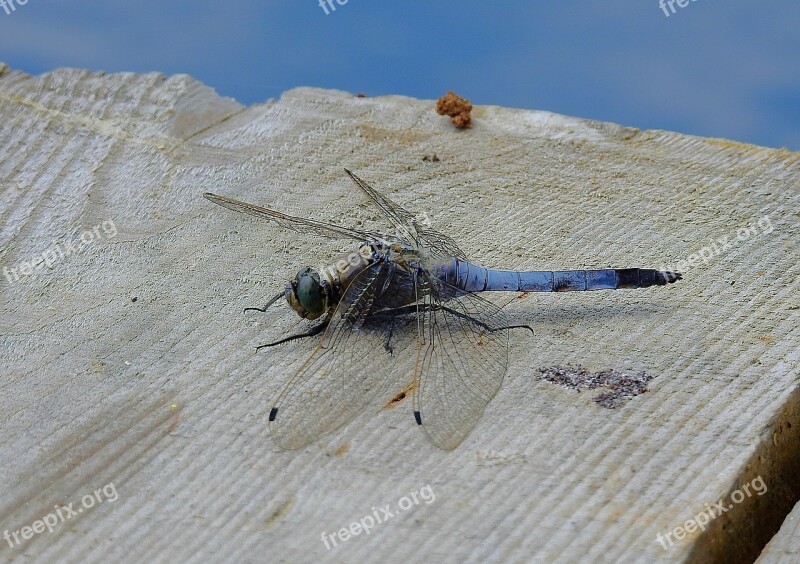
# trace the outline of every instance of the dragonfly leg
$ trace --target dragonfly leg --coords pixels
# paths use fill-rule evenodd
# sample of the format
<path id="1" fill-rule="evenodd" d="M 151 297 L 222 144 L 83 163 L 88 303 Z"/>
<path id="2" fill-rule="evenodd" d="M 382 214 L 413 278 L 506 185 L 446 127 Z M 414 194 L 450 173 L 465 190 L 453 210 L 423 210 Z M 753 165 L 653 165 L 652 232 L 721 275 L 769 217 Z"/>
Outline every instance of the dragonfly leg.
<path id="1" fill-rule="evenodd" d="M 503 326 L 494 328 L 485 323 L 466 314 L 457 311 L 445 306 L 440 306 L 436 309 L 441 309 L 458 317 L 469 320 L 486 329 L 490 332 L 494 332 L 500 330 L 521 328 L 527 329 L 534 333 L 533 329 L 527 325 L 515 325 Z"/>
<path id="2" fill-rule="evenodd" d="M 508 329 L 527 329 L 534 333 L 533 329 L 528 325 L 513 325 L 497 327 L 492 327 L 485 323 L 475 318 L 443 305 L 433 306 L 426 304 L 420 304 L 419 308 L 415 305 L 409 305 L 380 311 L 373 315 L 379 316 L 384 315 L 392 315 L 392 322 L 395 316 L 411 314 L 420 311 L 437 310 L 441 309 L 456 316 L 473 322 L 491 332 Z"/>
<path id="3" fill-rule="evenodd" d="M 244 312 L 251 310 L 259 311 L 260 312 L 264 312 L 279 299 L 284 296 L 284 292 L 281 292 L 269 301 L 265 307 L 263 308 L 252 307 L 248 307 L 244 308 Z"/>
<path id="4" fill-rule="evenodd" d="M 393 355 L 393 349 L 390 345 L 395 326 L 395 318 L 399 315 L 411 313 L 416 310 L 411 310 L 405 311 L 407 307 L 402 307 L 400 308 L 394 308 L 382 310 L 369 315 L 369 319 L 389 317 L 389 328 L 388 333 L 384 342 L 384 349 L 391 355 Z"/>
<path id="5" fill-rule="evenodd" d="M 380 310 L 369 315 L 370 319 L 389 317 L 389 329 L 384 344 L 385 349 L 391 356 L 393 353 L 393 349 L 390 344 L 393 334 L 395 326 L 395 320 L 397 316 L 410 314 L 418 312 L 415 304 L 410 306 L 405 306 Z"/>
<path id="6" fill-rule="evenodd" d="M 298 339 L 314 336 L 324 331 L 327 327 L 331 319 L 327 319 L 324 321 L 316 325 L 306 332 L 289 336 L 274 342 L 262 345 L 256 347 L 256 350 L 267 347 L 270 347 Z"/>
<path id="7" fill-rule="evenodd" d="M 395 315 L 392 315 L 391 318 L 389 331 L 384 344 L 385 349 L 391 357 L 393 354 L 393 349 L 390 344 L 391 339 L 394 329 Z"/>

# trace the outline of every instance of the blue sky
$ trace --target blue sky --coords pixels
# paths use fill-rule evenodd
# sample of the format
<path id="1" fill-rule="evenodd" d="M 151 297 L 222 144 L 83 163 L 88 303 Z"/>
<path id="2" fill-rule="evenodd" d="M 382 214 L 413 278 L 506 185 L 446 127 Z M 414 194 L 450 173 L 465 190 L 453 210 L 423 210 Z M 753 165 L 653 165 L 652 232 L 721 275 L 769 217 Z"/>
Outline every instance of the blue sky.
<path id="1" fill-rule="evenodd" d="M 178 0 L 155 2 L 29 0 L 8 15 L 0 5 L 0 61 L 35 75 L 62 66 L 112 71 L 154 71 L 191 74 L 226 95 L 248 104 L 275 97 L 296 85 L 335 88 L 372 95 L 399 94 L 432 99 L 451 89 L 477 103 L 540 109 L 643 128 L 658 128 L 800 150 L 800 2 L 789 0 L 758 2 L 751 0 L 693 0 L 667 17 L 656 0 L 580 0 L 559 3 L 514 0 L 503 2 L 404 0 L 386 1 L 348 0 L 326 15 L 317 0 L 265 1 Z"/>

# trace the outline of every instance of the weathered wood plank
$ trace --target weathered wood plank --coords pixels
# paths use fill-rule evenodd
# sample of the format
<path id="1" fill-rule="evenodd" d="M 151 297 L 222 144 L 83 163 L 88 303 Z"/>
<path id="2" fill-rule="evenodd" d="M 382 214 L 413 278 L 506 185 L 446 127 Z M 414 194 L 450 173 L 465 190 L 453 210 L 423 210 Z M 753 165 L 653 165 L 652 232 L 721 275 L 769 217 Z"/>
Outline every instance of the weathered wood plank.
<path id="1" fill-rule="evenodd" d="M 800 504 L 797 504 L 793 510 L 784 522 L 778 534 L 774 536 L 766 547 L 757 561 L 758 564 L 792 564 L 800 561 Z"/>
<path id="2" fill-rule="evenodd" d="M 798 209 L 800 158 L 794 153 L 655 131 L 643 131 L 534 111 L 477 107 L 472 130 L 458 131 L 427 102 L 402 97 L 360 98 L 341 92 L 297 88 L 268 103 L 245 108 L 184 76 L 100 74 L 66 68 L 34 78 L 2 66 L 0 73 L 0 265 L 10 268 L 2 283 L 0 494 L 0 530 L 15 531 L 98 489 L 104 502 L 12 547 L 3 541 L 3 557 L 180 561 L 201 555 L 220 561 L 357 561 L 384 559 L 551 561 L 673 561 L 733 554 L 744 558 L 770 535 L 750 517 L 779 524 L 796 499 L 786 460 L 797 461 L 798 291 Z M 409 400 L 361 415 L 354 423 L 299 452 L 279 452 L 268 437 L 267 418 L 273 400 L 313 345 L 302 342 L 255 354 L 253 348 L 298 324 L 287 307 L 262 315 L 240 313 L 244 306 L 263 304 L 302 265 L 323 262 L 348 246 L 297 235 L 217 208 L 199 196 L 210 190 L 306 217 L 381 228 L 380 216 L 348 185 L 345 165 L 415 212 L 424 212 L 481 264 L 508 268 L 661 267 L 692 259 L 683 281 L 668 288 L 604 293 L 533 295 L 510 301 L 508 315 L 535 328 L 536 336 L 513 334 L 508 378 L 474 431 L 455 452 L 438 451 L 415 427 Z M 644 371 L 653 377 L 648 392 L 611 411 L 593 403 L 594 391 L 577 393 L 537 379 L 537 368 L 571 363 L 597 370 Z M 760 475 L 768 488 L 697 531 L 662 548 L 657 539 Z M 426 487 L 436 496 L 329 550 L 320 538 Z M 26 276 L 21 268 L 39 257 L 50 263 Z M 67 244 L 96 229 L 83 247 L 66 252 Z M 394 361 L 379 350 L 376 371 Z M 737 241 L 738 228 L 755 229 Z"/>

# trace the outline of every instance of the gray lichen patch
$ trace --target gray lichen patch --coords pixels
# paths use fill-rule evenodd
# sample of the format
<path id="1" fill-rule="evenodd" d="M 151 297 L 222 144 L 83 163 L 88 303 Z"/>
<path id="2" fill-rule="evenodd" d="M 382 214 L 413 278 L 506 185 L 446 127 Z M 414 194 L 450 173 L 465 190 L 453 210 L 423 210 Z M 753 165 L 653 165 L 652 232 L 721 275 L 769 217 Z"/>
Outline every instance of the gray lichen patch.
<path id="1" fill-rule="evenodd" d="M 602 393 L 593 398 L 594 402 L 605 408 L 613 409 L 622 405 L 623 401 L 647 391 L 647 384 L 653 377 L 644 372 L 634 373 L 628 373 L 612 369 L 608 369 L 597 372 L 592 372 L 581 366 L 566 365 L 543 368 L 539 368 L 540 378 L 567 388 L 579 391 L 583 389 L 595 389 L 601 387 L 608 388 L 608 391 Z"/>

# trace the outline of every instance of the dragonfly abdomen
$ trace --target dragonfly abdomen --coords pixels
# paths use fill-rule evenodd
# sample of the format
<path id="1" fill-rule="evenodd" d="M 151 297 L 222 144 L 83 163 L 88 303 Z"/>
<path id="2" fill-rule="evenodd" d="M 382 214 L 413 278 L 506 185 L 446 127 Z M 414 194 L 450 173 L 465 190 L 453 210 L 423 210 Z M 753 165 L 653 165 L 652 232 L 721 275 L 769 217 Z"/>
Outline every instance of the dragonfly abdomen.
<path id="1" fill-rule="evenodd" d="M 622 269 L 578 270 L 554 271 L 519 271 L 491 269 L 456 259 L 452 269 L 448 269 L 447 282 L 461 289 L 472 292 L 489 291 L 514 291 L 531 292 L 586 291 L 607 289 L 644 288 L 656 285 L 664 285 L 682 279 L 679 273 L 649 269 L 630 268 Z"/>

